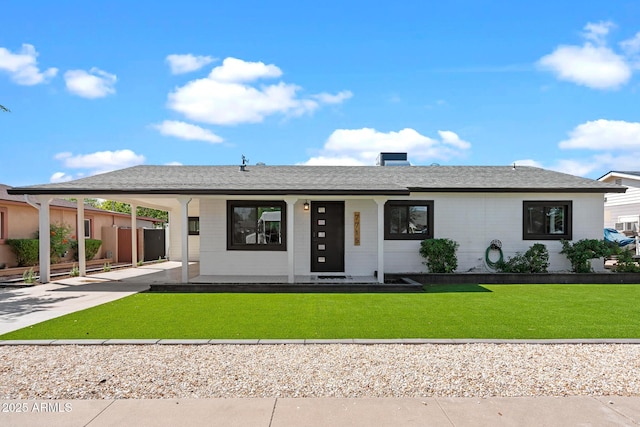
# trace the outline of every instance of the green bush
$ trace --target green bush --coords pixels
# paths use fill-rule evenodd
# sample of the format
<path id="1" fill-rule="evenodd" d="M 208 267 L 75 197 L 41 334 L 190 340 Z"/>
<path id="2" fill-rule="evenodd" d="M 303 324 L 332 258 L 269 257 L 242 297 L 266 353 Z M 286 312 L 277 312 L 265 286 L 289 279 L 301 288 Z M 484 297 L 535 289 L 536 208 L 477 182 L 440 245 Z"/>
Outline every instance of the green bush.
<path id="1" fill-rule="evenodd" d="M 498 261 L 496 265 L 496 269 L 501 272 L 512 273 L 546 273 L 549 265 L 549 254 L 545 245 L 540 243 L 536 243 L 529 248 L 524 254 L 517 252 L 515 256 L 510 258 L 506 261 Z"/>
<path id="2" fill-rule="evenodd" d="M 37 265 L 39 258 L 39 239 L 7 239 L 6 242 L 10 247 L 16 256 L 18 264 L 20 267 Z"/>
<path id="3" fill-rule="evenodd" d="M 85 239 L 85 260 L 88 261 L 93 259 L 96 255 L 103 241 L 96 239 Z M 71 247 L 74 253 L 72 258 L 76 261 L 79 261 L 78 248 L 78 242 L 75 240 L 71 240 Z"/>
<path id="4" fill-rule="evenodd" d="M 614 272 L 639 273 L 640 271 L 640 266 L 633 257 L 632 252 L 626 249 L 622 248 L 616 251 L 617 257 L 617 261 L 616 265 L 613 269 Z"/>
<path id="5" fill-rule="evenodd" d="M 428 268 L 429 272 L 434 273 L 451 273 L 455 271 L 457 267 L 457 262 L 456 251 L 459 246 L 458 243 L 446 238 L 442 238 L 440 239 L 429 239 L 421 241 L 420 254 L 426 260 L 423 262 Z"/>
<path id="6" fill-rule="evenodd" d="M 50 258 L 51 264 L 60 263 L 67 254 L 71 244 L 70 241 L 70 237 L 71 227 L 65 224 L 50 224 Z M 34 233 L 36 239 L 39 238 L 39 230 Z"/>
<path id="7" fill-rule="evenodd" d="M 616 251 L 615 247 L 609 244 L 605 240 L 591 239 L 582 239 L 572 244 L 565 240 L 560 240 L 563 248 L 560 253 L 566 255 L 572 266 L 572 271 L 576 273 L 588 273 L 592 271 L 590 260 L 609 256 Z"/>

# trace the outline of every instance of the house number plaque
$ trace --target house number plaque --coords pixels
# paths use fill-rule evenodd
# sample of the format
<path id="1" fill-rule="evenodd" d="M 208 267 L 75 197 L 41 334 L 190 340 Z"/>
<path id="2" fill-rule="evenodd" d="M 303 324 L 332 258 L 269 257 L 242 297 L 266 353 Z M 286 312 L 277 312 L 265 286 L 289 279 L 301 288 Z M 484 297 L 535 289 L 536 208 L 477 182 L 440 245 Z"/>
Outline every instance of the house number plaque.
<path id="1" fill-rule="evenodd" d="M 360 212 L 354 212 L 354 245 L 359 247 L 360 243 Z"/>

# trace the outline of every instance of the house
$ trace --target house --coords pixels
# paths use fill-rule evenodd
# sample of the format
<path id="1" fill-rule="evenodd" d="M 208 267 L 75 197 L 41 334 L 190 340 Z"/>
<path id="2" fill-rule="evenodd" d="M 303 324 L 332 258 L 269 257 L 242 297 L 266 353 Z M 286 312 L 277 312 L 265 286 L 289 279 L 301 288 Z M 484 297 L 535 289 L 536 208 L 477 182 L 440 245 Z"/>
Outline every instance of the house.
<path id="1" fill-rule="evenodd" d="M 640 230 L 640 171 L 611 171 L 597 179 L 600 181 L 609 184 L 614 184 L 623 186 L 627 188 L 626 193 L 607 193 L 605 196 L 604 209 L 604 228 L 614 228 L 628 235 L 633 236 L 637 235 Z"/>
<path id="2" fill-rule="evenodd" d="M 389 166 L 383 161 L 380 166 L 138 166 L 62 183 L 47 184 L 11 189 L 10 194 L 30 194 L 44 207 L 52 197 L 102 197 L 169 211 L 170 235 L 169 259 L 182 261 L 182 281 L 188 282 L 188 259 L 198 257 L 201 276 L 244 276 L 259 282 L 269 277 L 296 284 L 303 277 L 332 276 L 375 277 L 382 284 L 385 273 L 426 272 L 419 253 L 420 241 L 431 238 L 448 238 L 458 242 L 458 272 L 486 269 L 485 255 L 492 240 L 500 239 L 505 256 L 512 256 L 538 242 L 546 244 L 550 253 L 550 271 L 570 270 L 569 261 L 560 253 L 562 239 L 602 238 L 604 194 L 625 192 L 622 186 L 532 167 L 508 166 Z M 46 222 L 47 210 L 40 208 L 41 221 Z"/>
<path id="3" fill-rule="evenodd" d="M 118 251 L 116 234 L 118 230 L 131 227 L 130 215 L 126 214 L 99 209 L 89 205 L 84 205 L 84 216 L 82 225 L 78 228 L 77 203 L 67 200 L 57 198 L 50 201 L 50 224 L 65 224 L 72 228 L 71 234 L 75 236 L 82 235 L 86 238 L 102 240 L 103 244 L 95 258 L 103 258 L 109 252 L 114 259 Z M 39 217 L 38 210 L 30 199 L 25 199 L 24 195 L 9 194 L 10 186 L 0 184 L 0 265 L 12 267 L 17 265 L 15 255 L 5 241 L 10 239 L 33 238 L 35 233 L 39 231 Z M 136 229 L 153 228 L 162 221 L 154 218 L 138 217 L 136 221 Z M 82 232 L 78 233 L 79 228 Z"/>

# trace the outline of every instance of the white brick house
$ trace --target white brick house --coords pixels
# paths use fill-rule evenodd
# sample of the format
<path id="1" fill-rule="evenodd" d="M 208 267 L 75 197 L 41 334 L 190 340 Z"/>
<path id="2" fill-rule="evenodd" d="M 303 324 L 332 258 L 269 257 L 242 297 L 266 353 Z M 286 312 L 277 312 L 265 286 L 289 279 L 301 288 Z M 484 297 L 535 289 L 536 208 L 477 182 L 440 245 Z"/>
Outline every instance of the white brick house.
<path id="1" fill-rule="evenodd" d="M 124 201 L 137 205 L 169 210 L 170 238 L 169 258 L 183 261 L 183 281 L 187 283 L 187 260 L 199 260 L 201 276 L 246 276 L 258 282 L 267 277 L 280 277 L 288 283 L 296 283 L 298 277 L 320 275 L 376 276 L 379 282 L 384 281 L 384 273 L 414 273 L 426 271 L 417 249 L 424 238 L 448 238 L 458 242 L 458 272 L 483 269 L 486 248 L 494 238 L 502 241 L 505 257 L 524 251 L 537 241 L 546 244 L 550 254 L 550 271 L 569 270 L 568 260 L 560 253 L 560 239 L 602 238 L 604 194 L 625 192 L 622 186 L 531 167 L 431 166 L 245 166 L 138 166 L 64 183 L 48 184 L 12 189 L 12 194 L 31 194 L 45 204 L 51 197 L 100 197 Z M 41 248 L 41 258 L 49 252 Z"/>

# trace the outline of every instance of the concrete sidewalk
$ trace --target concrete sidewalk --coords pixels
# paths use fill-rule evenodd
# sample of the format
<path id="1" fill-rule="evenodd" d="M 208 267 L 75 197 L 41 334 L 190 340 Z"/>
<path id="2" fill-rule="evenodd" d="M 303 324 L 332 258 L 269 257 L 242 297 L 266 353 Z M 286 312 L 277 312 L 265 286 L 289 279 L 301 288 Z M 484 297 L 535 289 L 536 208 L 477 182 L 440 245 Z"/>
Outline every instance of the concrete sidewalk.
<path id="1" fill-rule="evenodd" d="M 0 288 L 0 334 L 11 332 L 40 322 L 116 300 L 148 289 L 151 283 L 168 283 L 180 281 L 180 262 L 163 262 L 150 264 L 135 268 L 118 269 L 85 277 L 68 278 L 54 281 L 46 284 L 20 288 Z"/>
<path id="2" fill-rule="evenodd" d="M 206 399 L 129 400 L 99 400 L 1 401 L 0 426 L 122 426 L 126 425 L 147 426 L 254 426 L 258 427 L 373 426 L 475 426 L 640 426 L 640 398 L 610 397 L 521 397 L 517 398 L 359 398 L 300 398 Z"/>

